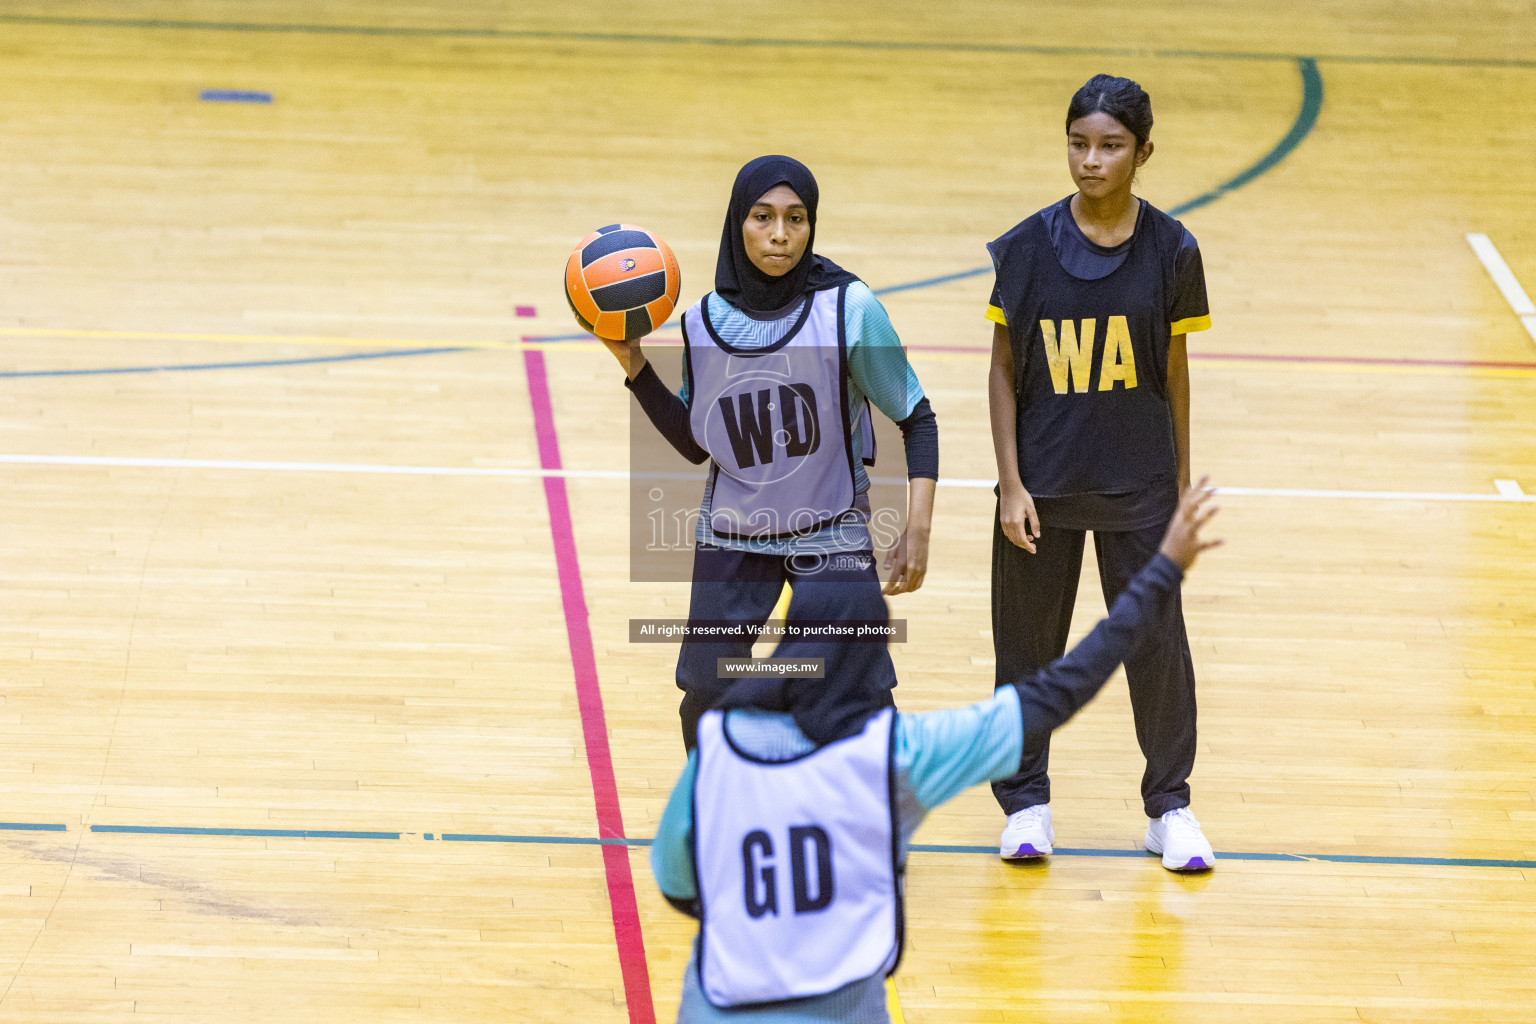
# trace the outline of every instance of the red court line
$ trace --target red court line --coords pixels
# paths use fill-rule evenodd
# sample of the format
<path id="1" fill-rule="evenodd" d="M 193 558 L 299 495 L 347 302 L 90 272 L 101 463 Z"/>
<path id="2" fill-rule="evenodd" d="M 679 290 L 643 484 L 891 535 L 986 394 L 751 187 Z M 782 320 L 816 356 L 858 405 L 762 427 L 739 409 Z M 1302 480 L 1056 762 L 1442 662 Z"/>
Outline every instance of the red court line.
<path id="1" fill-rule="evenodd" d="M 1191 360 L 1264 362 L 1288 364 L 1311 364 L 1417 366 L 1477 369 L 1536 369 L 1536 362 L 1524 361 L 1492 361 L 1390 357 L 1377 357 L 1265 353 L 1200 352 L 1191 350 L 1188 354 Z M 953 346 L 911 344 L 903 346 L 910 351 L 967 353 L 972 354 L 989 353 L 993 350 L 988 346 Z"/>
<path id="2" fill-rule="evenodd" d="M 1442 367 L 1464 369 L 1509 369 L 1536 370 L 1536 361 L 1495 361 L 1390 357 L 1377 357 L 1268 353 L 1242 353 L 1189 351 L 1190 360 L 1262 362 L 1284 364 L 1307 364 L 1407 366 Z M 991 346 L 911 344 L 903 344 L 906 351 L 966 354 L 986 354 L 992 351 Z M 681 336 L 653 335 L 648 338 L 648 343 L 666 346 L 681 345 Z M 537 343 L 542 336 L 527 335 L 520 339 L 525 343 Z"/>
<path id="3" fill-rule="evenodd" d="M 544 485 L 579 709 L 600 838 L 622 840 L 625 836 L 606 724 L 565 479 L 546 476 Z M 646 957 L 628 851 L 624 845 L 601 846 L 630 1024 L 656 1024 Z M 542 469 L 562 469 L 543 352 L 525 349 L 524 361 Z"/>
<path id="4" fill-rule="evenodd" d="M 1374 365 L 1423 366 L 1480 369 L 1536 369 L 1536 362 L 1431 359 L 1400 357 L 1362 357 L 1286 354 L 1236 353 L 1205 353 L 1189 352 L 1190 359 L 1200 360 L 1269 362 L 1301 364 L 1315 363 L 1347 365 Z"/>

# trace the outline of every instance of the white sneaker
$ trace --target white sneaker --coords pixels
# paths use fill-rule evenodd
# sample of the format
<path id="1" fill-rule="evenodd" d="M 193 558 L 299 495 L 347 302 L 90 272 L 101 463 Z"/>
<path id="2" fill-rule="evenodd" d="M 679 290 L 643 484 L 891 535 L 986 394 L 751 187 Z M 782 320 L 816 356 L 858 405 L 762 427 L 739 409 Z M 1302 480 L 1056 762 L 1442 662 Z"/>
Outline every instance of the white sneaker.
<path id="1" fill-rule="evenodd" d="M 1050 806 L 1046 804 L 1037 804 L 1009 815 L 1000 837 L 1000 857 L 1006 860 L 1029 859 L 1051 855 L 1054 836 Z"/>
<path id="2" fill-rule="evenodd" d="M 1159 818 L 1150 820 L 1144 841 L 1147 850 L 1162 855 L 1162 866 L 1171 871 L 1199 871 L 1213 868 L 1215 859 L 1211 846 L 1200 828 L 1200 824 L 1187 806 L 1167 812 Z"/>

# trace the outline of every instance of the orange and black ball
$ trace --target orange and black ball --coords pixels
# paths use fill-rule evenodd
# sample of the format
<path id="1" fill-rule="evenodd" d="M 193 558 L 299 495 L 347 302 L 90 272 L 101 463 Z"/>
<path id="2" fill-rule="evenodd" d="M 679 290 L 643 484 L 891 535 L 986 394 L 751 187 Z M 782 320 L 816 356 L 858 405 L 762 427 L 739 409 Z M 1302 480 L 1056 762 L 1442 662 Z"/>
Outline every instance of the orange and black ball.
<path id="1" fill-rule="evenodd" d="M 570 307 L 583 328 L 606 340 L 637 340 L 661 326 L 672 315 L 680 290 L 680 270 L 671 249 L 651 232 L 633 225 L 617 224 L 602 227 L 584 239 L 568 259 L 565 274 L 565 290 Z"/>

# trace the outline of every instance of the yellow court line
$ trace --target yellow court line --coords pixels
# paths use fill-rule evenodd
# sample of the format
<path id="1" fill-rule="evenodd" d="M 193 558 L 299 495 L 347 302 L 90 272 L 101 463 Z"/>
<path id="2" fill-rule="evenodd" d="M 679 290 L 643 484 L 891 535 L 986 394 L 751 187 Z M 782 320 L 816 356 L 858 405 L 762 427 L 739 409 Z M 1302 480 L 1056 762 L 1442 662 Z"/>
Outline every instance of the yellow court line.
<path id="1" fill-rule="evenodd" d="M 39 337 L 179 341 L 208 341 L 238 343 L 324 345 L 341 345 L 394 348 L 450 347 L 496 349 L 508 349 L 522 346 L 522 342 L 503 342 L 480 340 L 411 339 L 389 339 L 330 336 L 251 335 L 239 334 L 150 332 L 146 331 L 53 329 L 28 328 L 0 328 L 0 337 Z"/>
<path id="2" fill-rule="evenodd" d="M 80 339 L 175 341 L 202 341 L 249 344 L 345 346 L 406 349 L 439 347 L 513 351 L 607 351 L 601 343 L 594 341 L 539 342 L 412 338 L 361 338 L 342 336 L 245 335 L 241 334 L 158 332 L 146 331 L 11 328 L 0 328 L 0 337 L 50 337 Z"/>
<path id="3" fill-rule="evenodd" d="M 893 978 L 887 977 L 885 982 L 888 999 L 888 1009 L 892 1024 L 906 1024 L 902 1009 L 898 997 Z"/>
<path id="4" fill-rule="evenodd" d="M 1336 373 L 1358 373 L 1507 378 L 1536 378 L 1536 368 L 1383 364 L 1364 364 L 1345 361 L 1326 361 L 1232 360 L 1201 358 L 1198 354 L 1191 354 L 1191 365 L 1202 371 L 1223 368 L 1251 370 L 1262 369 L 1317 371 Z M 946 352 L 930 350 L 908 350 L 908 357 L 913 360 L 946 361 L 990 361 L 990 353 Z"/>
<path id="5" fill-rule="evenodd" d="M 1338 373 L 1346 373 L 1481 377 L 1536 378 L 1536 368 L 1402 365 L 1312 361 L 1304 362 L 1216 360 L 1196 357 L 1191 358 L 1191 364 L 1203 370 L 1216 367 L 1235 368 L 1268 368 L 1286 370 L 1320 371 Z"/>
<path id="6" fill-rule="evenodd" d="M 361 338 L 340 336 L 239 334 L 30 328 L 0 328 L 0 337 L 37 337 L 177 341 L 202 341 L 250 344 L 345 346 L 406 349 L 434 347 L 514 351 L 607 351 L 601 343 L 584 341 L 541 342 L 412 338 Z M 1248 361 L 1204 359 L 1194 352 L 1191 361 L 1202 369 L 1220 364 L 1278 369 L 1354 373 L 1397 374 L 1529 379 L 1536 378 L 1536 368 L 1370 364 L 1322 361 L 1286 362 L 1276 360 Z M 925 349 L 908 351 L 909 358 L 936 361 L 990 361 L 991 353 L 962 351 L 950 352 Z"/>

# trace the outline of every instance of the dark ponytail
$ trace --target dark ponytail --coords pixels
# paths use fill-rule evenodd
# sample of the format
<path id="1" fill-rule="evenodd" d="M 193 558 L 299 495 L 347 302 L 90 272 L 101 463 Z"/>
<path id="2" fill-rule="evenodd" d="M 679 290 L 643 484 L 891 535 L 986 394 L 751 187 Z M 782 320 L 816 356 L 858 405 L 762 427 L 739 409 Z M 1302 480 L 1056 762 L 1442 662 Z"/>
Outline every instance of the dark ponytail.
<path id="1" fill-rule="evenodd" d="M 1096 113 L 1104 113 L 1112 117 L 1134 134 L 1139 148 L 1148 141 L 1153 124 L 1150 97 L 1138 83 L 1127 78 L 1098 74 L 1085 83 L 1072 97 L 1066 117 L 1067 131 L 1075 120 Z"/>

